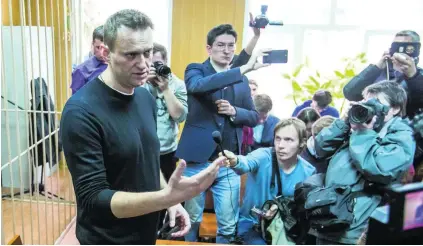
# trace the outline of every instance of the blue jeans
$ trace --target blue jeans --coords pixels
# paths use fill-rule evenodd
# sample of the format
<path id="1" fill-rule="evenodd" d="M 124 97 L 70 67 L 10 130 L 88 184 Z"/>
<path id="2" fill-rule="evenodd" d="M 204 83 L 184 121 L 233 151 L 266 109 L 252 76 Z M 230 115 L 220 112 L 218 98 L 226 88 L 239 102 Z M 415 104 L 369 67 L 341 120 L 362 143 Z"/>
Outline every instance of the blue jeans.
<path id="1" fill-rule="evenodd" d="M 239 213 L 240 181 L 240 176 L 235 173 L 231 168 L 221 167 L 215 181 L 210 188 L 213 194 L 214 208 L 216 214 L 218 227 L 217 234 L 216 243 L 223 244 L 229 244 L 229 239 L 227 237 L 234 236 Z M 191 223 L 193 225 L 189 233 L 185 236 L 185 240 L 193 242 L 197 241 L 198 229 L 199 229 L 198 224 L 202 221 L 202 217 L 205 203 L 205 191 L 198 196 L 185 202 L 185 208 L 190 216 Z M 184 176 L 190 177 L 207 168 L 211 163 L 203 163 L 201 164 L 188 164 L 184 172 Z"/>
<path id="2" fill-rule="evenodd" d="M 238 222 L 238 236 L 242 238 L 243 240 L 243 244 L 246 245 L 267 245 L 267 244 L 262 237 L 260 233 L 254 230 L 253 225 L 254 227 L 254 222 L 245 220 L 242 220 Z"/>

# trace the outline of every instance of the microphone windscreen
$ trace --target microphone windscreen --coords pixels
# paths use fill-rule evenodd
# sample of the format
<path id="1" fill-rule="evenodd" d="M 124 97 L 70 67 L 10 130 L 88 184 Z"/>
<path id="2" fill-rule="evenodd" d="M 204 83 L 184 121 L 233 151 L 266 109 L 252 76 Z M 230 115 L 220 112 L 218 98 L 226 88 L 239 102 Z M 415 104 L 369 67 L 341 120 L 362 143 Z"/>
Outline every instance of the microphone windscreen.
<path id="1" fill-rule="evenodd" d="M 220 132 L 218 131 L 214 131 L 212 134 L 213 140 L 216 142 L 214 143 L 220 144 L 222 141 L 222 137 Z"/>

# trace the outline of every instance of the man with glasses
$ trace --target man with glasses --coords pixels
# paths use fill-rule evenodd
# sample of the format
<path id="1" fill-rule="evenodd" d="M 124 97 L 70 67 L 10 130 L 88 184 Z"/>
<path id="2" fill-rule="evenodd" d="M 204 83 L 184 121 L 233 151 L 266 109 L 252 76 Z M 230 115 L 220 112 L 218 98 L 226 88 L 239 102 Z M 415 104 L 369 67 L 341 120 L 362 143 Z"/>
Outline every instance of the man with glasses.
<path id="1" fill-rule="evenodd" d="M 267 50 L 262 50 L 252 55 L 246 64 L 236 68 L 230 68 L 230 64 L 233 59 L 236 47 L 237 33 L 228 23 L 214 28 L 208 33 L 206 46 L 209 57 L 203 64 L 189 64 L 185 72 L 185 80 L 188 96 L 189 111 L 176 154 L 177 158 L 183 158 L 188 162 L 184 175 L 189 177 L 194 175 L 208 167 L 212 161 L 218 157 L 219 150 L 213 140 L 212 135 L 213 131 L 220 131 L 222 135 L 222 147 L 239 155 L 242 141 L 242 126 L 254 127 L 258 123 L 259 115 L 255 109 L 251 96 L 248 80 L 244 75 L 248 72 L 266 66 L 257 62 L 257 58 L 264 55 Z M 213 193 L 215 210 L 217 218 L 218 227 L 216 243 L 230 243 L 234 238 L 238 217 L 239 203 L 240 177 L 229 168 L 222 168 L 213 184 L 210 188 Z M 205 192 L 198 196 L 185 202 L 185 207 L 190 216 L 192 228 L 185 238 L 188 241 L 196 241 L 200 222 L 201 222 L 205 199 Z"/>

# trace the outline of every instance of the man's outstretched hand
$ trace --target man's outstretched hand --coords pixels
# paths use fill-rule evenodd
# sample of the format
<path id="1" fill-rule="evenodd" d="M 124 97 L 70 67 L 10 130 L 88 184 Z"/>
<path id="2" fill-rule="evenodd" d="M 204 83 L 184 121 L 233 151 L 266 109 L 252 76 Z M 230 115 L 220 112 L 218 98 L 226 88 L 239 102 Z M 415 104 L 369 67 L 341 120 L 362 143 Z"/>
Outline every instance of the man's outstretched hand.
<path id="1" fill-rule="evenodd" d="M 183 160 L 180 161 L 176 169 L 169 180 L 168 185 L 165 189 L 166 196 L 170 201 L 171 204 L 177 204 L 188 200 L 198 195 L 202 192 L 209 188 L 214 181 L 218 173 L 220 167 L 226 166 L 226 157 L 219 157 L 205 169 L 195 175 L 188 177 L 182 176 L 183 173 L 186 167 L 186 162 Z"/>

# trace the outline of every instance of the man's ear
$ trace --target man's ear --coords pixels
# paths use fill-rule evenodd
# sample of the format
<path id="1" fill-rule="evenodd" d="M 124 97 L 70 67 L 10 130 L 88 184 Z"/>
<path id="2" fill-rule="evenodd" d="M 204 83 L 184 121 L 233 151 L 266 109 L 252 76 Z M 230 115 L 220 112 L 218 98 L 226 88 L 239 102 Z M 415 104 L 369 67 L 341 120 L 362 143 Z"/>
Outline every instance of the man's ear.
<path id="1" fill-rule="evenodd" d="M 102 45 L 100 51 L 102 60 L 107 63 L 110 61 L 110 52 L 111 54 L 109 47 L 105 45 Z"/>
<path id="2" fill-rule="evenodd" d="M 210 45 L 206 45 L 206 49 L 209 56 L 211 55 L 211 53 L 212 47 Z"/>

